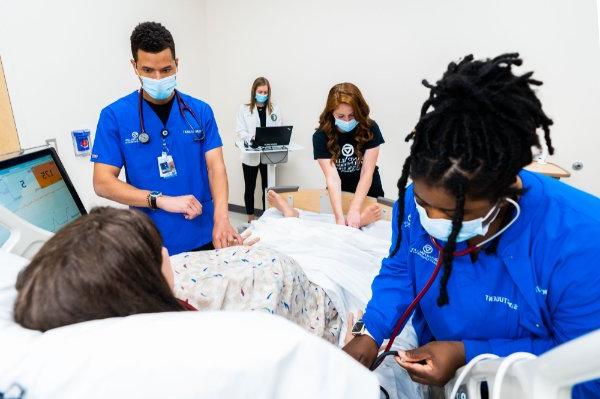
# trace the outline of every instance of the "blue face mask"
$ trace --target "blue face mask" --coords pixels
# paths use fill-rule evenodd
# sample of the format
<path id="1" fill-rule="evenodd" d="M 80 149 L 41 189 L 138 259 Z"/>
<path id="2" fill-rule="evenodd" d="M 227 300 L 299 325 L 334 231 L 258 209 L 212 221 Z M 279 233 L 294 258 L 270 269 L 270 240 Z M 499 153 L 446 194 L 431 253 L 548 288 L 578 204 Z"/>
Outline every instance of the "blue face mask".
<path id="1" fill-rule="evenodd" d="M 355 119 L 348 121 L 347 122 L 341 119 L 335 118 L 335 125 L 343 132 L 347 133 L 351 131 L 358 125 L 358 121 Z"/>
<path id="2" fill-rule="evenodd" d="M 159 101 L 164 100 L 170 97 L 173 93 L 177 85 L 176 78 L 176 74 L 172 75 L 159 80 L 141 76 L 140 77 L 142 81 L 142 87 L 144 91 L 154 99 Z"/>
<path id="3" fill-rule="evenodd" d="M 477 236 L 483 236 L 487 233 L 490 226 L 497 216 L 500 208 L 496 205 L 490 210 L 486 216 L 468 221 L 463 221 L 461 229 L 456 240 L 458 242 L 463 242 L 468 240 Z M 447 219 L 431 219 L 427 214 L 426 210 L 415 201 L 421 224 L 428 234 L 434 238 L 441 241 L 447 241 L 452 231 L 452 221 Z"/>
<path id="4" fill-rule="evenodd" d="M 267 101 L 268 97 L 268 95 L 265 95 L 256 93 L 255 96 L 256 101 L 259 103 L 265 103 Z"/>

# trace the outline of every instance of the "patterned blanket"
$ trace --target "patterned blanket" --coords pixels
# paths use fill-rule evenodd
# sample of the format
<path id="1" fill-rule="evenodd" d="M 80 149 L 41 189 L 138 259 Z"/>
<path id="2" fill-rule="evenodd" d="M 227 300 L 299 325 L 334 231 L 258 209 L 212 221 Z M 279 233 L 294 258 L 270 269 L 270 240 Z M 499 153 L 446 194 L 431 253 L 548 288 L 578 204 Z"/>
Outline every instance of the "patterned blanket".
<path id="1" fill-rule="evenodd" d="M 259 248 L 238 246 L 219 250 L 183 253 L 170 257 L 175 277 L 175 294 L 177 298 L 188 302 L 199 310 L 240 310 L 263 311 L 282 316 L 334 344 L 338 342 L 342 321 L 330 299 L 322 288 L 308 280 L 302 269 L 295 260 L 275 250 L 264 246 Z"/>

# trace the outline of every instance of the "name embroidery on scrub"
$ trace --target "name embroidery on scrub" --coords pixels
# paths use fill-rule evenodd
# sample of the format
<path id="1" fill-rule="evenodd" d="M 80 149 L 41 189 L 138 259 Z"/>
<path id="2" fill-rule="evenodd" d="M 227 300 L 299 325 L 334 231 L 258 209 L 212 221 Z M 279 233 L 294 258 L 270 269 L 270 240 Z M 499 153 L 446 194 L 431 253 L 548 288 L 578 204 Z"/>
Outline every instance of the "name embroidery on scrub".
<path id="1" fill-rule="evenodd" d="M 547 294 L 547 289 L 544 289 L 538 286 L 537 285 L 535 289 L 536 293 L 543 295 L 544 296 L 548 295 Z"/>
<path id="2" fill-rule="evenodd" d="M 183 132 L 185 134 L 200 134 L 202 133 L 202 129 L 184 129 Z"/>
<path id="3" fill-rule="evenodd" d="M 134 131 L 134 132 L 131 133 L 131 138 L 129 138 L 125 139 L 125 144 L 129 144 L 138 143 L 139 141 L 139 133 Z"/>
<path id="4" fill-rule="evenodd" d="M 420 250 L 416 248 L 412 247 L 410 248 L 409 252 L 415 254 L 425 260 L 434 264 L 437 264 L 437 258 L 431 255 L 433 252 L 433 248 L 430 244 L 425 244 Z"/>
<path id="5" fill-rule="evenodd" d="M 499 296 L 494 296 L 485 294 L 485 300 L 489 302 L 494 302 L 506 304 L 509 308 L 513 310 L 517 310 L 518 308 L 518 304 L 512 303 L 508 298 Z"/>

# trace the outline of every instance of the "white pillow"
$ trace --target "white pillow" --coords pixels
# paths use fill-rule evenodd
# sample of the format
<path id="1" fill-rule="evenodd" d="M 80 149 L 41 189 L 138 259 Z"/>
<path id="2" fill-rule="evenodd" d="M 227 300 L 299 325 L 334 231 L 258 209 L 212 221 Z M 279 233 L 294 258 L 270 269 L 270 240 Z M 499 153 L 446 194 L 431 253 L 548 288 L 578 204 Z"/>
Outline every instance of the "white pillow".
<path id="1" fill-rule="evenodd" d="M 56 329 L 43 333 L 22 328 L 12 320 L 12 308 L 16 294 L 14 284 L 17 274 L 28 260 L 0 252 L 0 362 L 0 393 L 17 383 L 25 389 L 27 399 L 46 398 L 143 398 L 147 399 L 190 398 L 379 398 L 377 378 L 339 349 L 282 318 L 257 312 L 181 312 L 137 315 L 124 318 L 114 318 L 81 323 Z"/>
<path id="2" fill-rule="evenodd" d="M 18 273 L 28 262 L 28 260 L 19 256 L 0 250 L 0 321 L 10 319 L 12 319 L 12 309 L 16 294 L 14 287 Z"/>
<path id="3" fill-rule="evenodd" d="M 3 288 L 7 286 L 14 285 L 18 272 L 28 263 L 27 259 L 11 253 L 1 250 L 0 251 L 0 288 Z"/>
<path id="4" fill-rule="evenodd" d="M 22 355 L 19 360 L 8 364 L 0 361 L 0 392 L 15 382 L 25 388 L 28 399 L 43 398 L 144 398 L 148 399 L 187 398 L 378 398 L 378 383 L 375 375 L 334 346 L 280 317 L 257 312 L 184 312 L 138 315 L 130 317 L 93 321 L 52 330 L 30 340 L 28 346 L 20 348 Z"/>

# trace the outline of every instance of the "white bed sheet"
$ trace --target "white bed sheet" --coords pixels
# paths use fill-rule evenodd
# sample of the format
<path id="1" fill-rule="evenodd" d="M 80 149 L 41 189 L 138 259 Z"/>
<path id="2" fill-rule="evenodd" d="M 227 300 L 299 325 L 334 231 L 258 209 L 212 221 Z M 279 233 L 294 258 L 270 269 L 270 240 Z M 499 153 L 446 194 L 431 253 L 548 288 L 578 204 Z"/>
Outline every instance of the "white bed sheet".
<path id="1" fill-rule="evenodd" d="M 392 234 L 391 223 L 390 221 L 380 220 L 363 227 L 360 230 L 370 236 L 376 238 L 380 239 L 390 244 Z M 304 220 L 318 222 L 333 224 L 335 223 L 335 218 L 333 214 L 309 212 L 309 211 L 299 210 L 300 218 Z M 275 208 L 268 208 L 259 219 L 265 220 L 269 218 L 278 219 L 285 217 Z"/>

